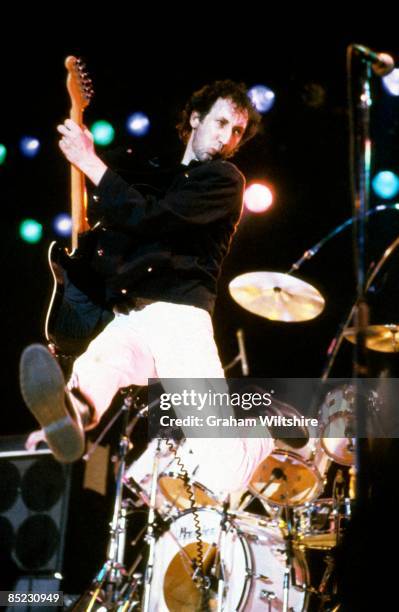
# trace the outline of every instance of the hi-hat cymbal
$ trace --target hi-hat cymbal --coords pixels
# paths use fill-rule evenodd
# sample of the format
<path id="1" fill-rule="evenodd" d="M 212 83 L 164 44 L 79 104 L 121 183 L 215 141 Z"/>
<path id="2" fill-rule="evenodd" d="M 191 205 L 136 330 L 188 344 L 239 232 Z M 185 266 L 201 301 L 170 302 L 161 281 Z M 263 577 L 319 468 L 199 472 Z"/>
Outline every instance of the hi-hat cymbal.
<path id="1" fill-rule="evenodd" d="M 238 276 L 230 282 L 229 287 L 230 294 L 237 303 L 250 312 L 272 320 L 290 322 L 308 321 L 319 315 L 324 308 L 325 301 L 321 294 L 311 285 L 289 274 L 273 272 L 250 272 Z"/>
<path id="2" fill-rule="evenodd" d="M 365 341 L 366 347 L 372 350 L 382 352 L 399 352 L 399 324 L 384 324 L 382 325 L 371 325 L 366 328 L 366 336 Z M 345 330 L 344 335 L 351 343 L 356 343 L 356 329 L 352 327 Z"/>

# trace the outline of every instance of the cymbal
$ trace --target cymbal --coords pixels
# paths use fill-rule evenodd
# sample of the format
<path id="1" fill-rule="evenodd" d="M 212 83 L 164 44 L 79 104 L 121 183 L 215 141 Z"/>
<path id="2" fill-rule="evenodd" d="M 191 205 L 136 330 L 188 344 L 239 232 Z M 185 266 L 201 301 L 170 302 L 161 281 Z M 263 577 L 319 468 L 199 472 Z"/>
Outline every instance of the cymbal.
<path id="1" fill-rule="evenodd" d="M 237 303 L 250 312 L 269 319 L 277 321 L 293 322 L 308 321 L 318 316 L 324 308 L 325 301 L 321 294 L 311 285 L 289 274 L 263 271 L 246 273 L 238 276 L 231 281 L 229 285 L 230 294 Z"/>
<path id="2" fill-rule="evenodd" d="M 384 324 L 380 325 L 371 325 L 366 328 L 366 337 L 365 341 L 366 347 L 372 350 L 382 352 L 399 352 L 399 324 Z M 356 329 L 352 327 L 344 331 L 344 337 L 353 343 L 356 343 Z"/>

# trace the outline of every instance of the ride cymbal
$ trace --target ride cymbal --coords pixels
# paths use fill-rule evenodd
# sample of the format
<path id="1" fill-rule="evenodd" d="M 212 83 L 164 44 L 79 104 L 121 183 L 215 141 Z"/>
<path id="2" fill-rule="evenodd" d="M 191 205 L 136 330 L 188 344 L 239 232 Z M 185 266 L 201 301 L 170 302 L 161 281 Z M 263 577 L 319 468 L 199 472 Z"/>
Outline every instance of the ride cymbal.
<path id="1" fill-rule="evenodd" d="M 325 301 L 319 291 L 309 284 L 289 274 L 263 271 L 246 273 L 238 276 L 231 281 L 229 285 L 230 294 L 237 303 L 245 309 L 252 313 L 275 321 L 294 322 L 308 321 L 318 316 L 324 308 Z"/>

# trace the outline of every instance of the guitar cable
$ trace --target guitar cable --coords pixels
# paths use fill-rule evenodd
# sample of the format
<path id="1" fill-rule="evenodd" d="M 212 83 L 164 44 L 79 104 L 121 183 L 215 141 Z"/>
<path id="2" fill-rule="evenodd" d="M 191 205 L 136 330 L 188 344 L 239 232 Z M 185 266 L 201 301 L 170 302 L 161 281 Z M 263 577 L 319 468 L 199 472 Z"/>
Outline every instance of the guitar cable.
<path id="1" fill-rule="evenodd" d="M 210 594 L 209 587 L 210 582 L 208 577 L 204 574 L 204 546 L 202 538 L 202 530 L 195 498 L 194 486 L 190 483 L 189 474 L 181 458 L 177 453 L 177 448 L 173 442 L 169 439 L 165 439 L 165 443 L 175 458 L 183 481 L 183 485 L 186 490 L 191 511 L 193 515 L 194 529 L 196 541 L 197 553 L 197 559 L 192 561 L 194 573 L 198 572 L 197 576 L 193 581 L 198 583 L 202 594 L 201 605 L 201 611 L 206 612 L 210 610 L 209 601 Z"/>

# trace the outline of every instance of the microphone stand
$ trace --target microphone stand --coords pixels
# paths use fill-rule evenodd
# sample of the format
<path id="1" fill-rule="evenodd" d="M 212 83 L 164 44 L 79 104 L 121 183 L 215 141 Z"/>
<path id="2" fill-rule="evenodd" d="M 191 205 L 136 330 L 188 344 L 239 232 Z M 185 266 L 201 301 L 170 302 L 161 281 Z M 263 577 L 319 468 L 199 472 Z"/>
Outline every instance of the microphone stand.
<path id="1" fill-rule="evenodd" d="M 369 377 L 369 371 L 366 344 L 366 333 L 369 320 L 369 307 L 366 294 L 366 262 L 368 242 L 367 229 L 367 213 L 369 206 L 369 196 L 371 156 L 371 143 L 369 130 L 370 122 L 370 109 L 372 102 L 370 87 L 371 73 L 371 63 L 361 58 L 359 64 L 359 78 L 352 80 L 353 59 L 355 55 L 354 45 L 350 45 L 347 50 L 348 91 L 350 111 L 350 159 L 353 214 L 355 219 L 353 239 L 355 269 L 357 285 L 355 310 L 354 317 L 356 340 L 353 358 L 353 377 L 355 381 L 355 397 L 356 433 L 357 501 L 360 506 L 366 503 L 368 497 L 370 452 L 368 439 L 364 437 L 366 432 L 366 408 L 364 395 L 360 393 L 361 379 Z"/>

